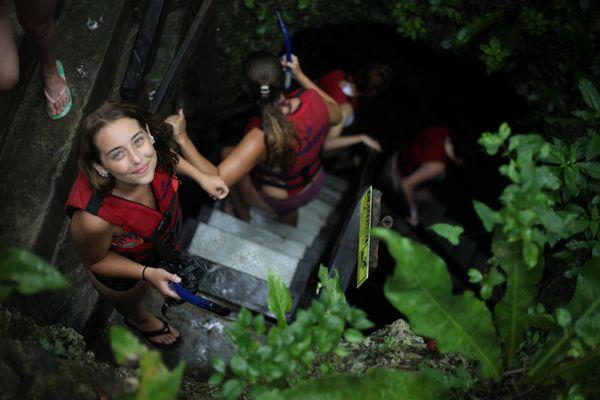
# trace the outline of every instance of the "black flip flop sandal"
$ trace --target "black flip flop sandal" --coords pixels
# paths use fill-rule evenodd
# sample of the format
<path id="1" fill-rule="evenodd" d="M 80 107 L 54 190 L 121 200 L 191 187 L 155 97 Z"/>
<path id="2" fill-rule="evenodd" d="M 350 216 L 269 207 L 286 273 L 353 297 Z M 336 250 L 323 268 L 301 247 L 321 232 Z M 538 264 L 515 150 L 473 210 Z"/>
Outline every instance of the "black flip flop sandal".
<path id="1" fill-rule="evenodd" d="M 150 338 L 166 334 L 172 333 L 170 329 L 169 324 L 163 319 L 156 317 L 163 323 L 163 327 L 161 329 L 152 331 L 144 331 L 135 326 L 126 319 L 124 319 L 125 324 L 131 329 L 146 338 L 148 343 L 157 348 L 163 350 L 171 350 L 177 347 L 182 341 L 181 334 L 177 337 L 175 341 L 169 344 L 165 344 L 156 342 L 149 340 Z"/>

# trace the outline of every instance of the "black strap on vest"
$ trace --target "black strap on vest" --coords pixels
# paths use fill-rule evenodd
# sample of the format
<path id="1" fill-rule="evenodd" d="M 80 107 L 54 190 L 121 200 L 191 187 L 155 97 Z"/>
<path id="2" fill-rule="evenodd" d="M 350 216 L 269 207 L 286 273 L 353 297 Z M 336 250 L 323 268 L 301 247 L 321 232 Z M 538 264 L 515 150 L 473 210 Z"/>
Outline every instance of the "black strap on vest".
<path id="1" fill-rule="evenodd" d="M 96 190 L 94 190 L 91 197 L 86 206 L 85 210 L 93 215 L 98 215 L 98 213 L 101 207 L 105 197 L 103 193 Z"/>

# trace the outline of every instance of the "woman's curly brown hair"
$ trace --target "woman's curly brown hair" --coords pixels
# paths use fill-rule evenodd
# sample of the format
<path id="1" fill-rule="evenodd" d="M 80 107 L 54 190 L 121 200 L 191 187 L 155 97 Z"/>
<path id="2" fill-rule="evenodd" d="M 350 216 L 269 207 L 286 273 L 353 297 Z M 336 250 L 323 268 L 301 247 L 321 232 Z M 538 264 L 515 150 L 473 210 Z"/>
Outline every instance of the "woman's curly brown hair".
<path id="1" fill-rule="evenodd" d="M 160 118 L 131 103 L 121 102 L 107 102 L 86 117 L 78 130 L 79 140 L 79 167 L 85 174 L 93 188 L 105 192 L 109 192 L 115 187 L 115 179 L 111 176 L 104 178 L 99 175 L 93 165 L 95 163 L 101 165 L 100 154 L 95 142 L 96 134 L 106 126 L 122 118 L 135 119 L 144 130 L 147 125 L 155 140 L 154 147 L 157 154 L 157 169 L 173 175 L 179 158 L 176 152 L 180 150 L 174 139 L 172 126 L 165 122 Z"/>

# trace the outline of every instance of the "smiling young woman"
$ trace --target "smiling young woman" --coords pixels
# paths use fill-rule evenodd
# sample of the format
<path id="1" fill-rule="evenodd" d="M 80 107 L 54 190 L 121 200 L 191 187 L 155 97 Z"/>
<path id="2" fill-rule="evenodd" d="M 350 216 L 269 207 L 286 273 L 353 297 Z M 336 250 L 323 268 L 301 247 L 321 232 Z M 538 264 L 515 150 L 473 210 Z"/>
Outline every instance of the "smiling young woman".
<path id="1" fill-rule="evenodd" d="M 72 217 L 70 233 L 76 249 L 92 283 L 99 293 L 113 301 L 116 309 L 123 315 L 127 324 L 147 337 L 154 346 L 168 350 L 180 341 L 180 333 L 170 325 L 154 316 L 141 303 L 149 287 L 153 286 L 165 297 L 179 298 L 169 286 L 169 282 L 179 282 L 180 278 L 159 267 L 159 257 L 156 247 L 159 241 L 173 249 L 178 249 L 177 239 L 181 216 L 177 194 L 178 183 L 175 173 L 181 173 L 195 179 L 213 198 L 224 198 L 228 192 L 227 186 L 216 174 L 216 167 L 198 153 L 191 141 L 183 141 L 173 137 L 173 126 L 131 104 L 119 103 L 106 103 L 87 117 L 80 128 L 80 152 L 79 159 L 80 173 L 67 199 L 66 211 Z M 195 168 L 174 150 L 180 150 L 185 154 L 195 153 Z"/>

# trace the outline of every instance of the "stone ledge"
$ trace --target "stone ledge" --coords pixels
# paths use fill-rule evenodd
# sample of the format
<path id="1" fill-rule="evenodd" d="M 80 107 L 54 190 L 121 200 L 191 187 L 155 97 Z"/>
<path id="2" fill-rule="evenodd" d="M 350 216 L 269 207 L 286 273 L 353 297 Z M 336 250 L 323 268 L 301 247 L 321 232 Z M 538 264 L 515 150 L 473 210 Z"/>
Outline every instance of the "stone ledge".
<path id="1" fill-rule="evenodd" d="M 49 260 L 55 248 L 64 215 L 63 206 L 70 187 L 76 175 L 76 132 L 81 119 L 105 100 L 112 80 L 123 42 L 123 16 L 129 4 L 121 0 L 108 0 L 103 2 L 87 1 L 78 2 L 67 0 L 58 23 L 60 39 L 59 57 L 64 63 L 68 81 L 74 98 L 73 109 L 67 117 L 59 121 L 51 121 L 46 114 L 41 82 L 35 79 L 30 82 L 24 97 L 16 112 L 0 156 L 0 174 L 4 177 L 0 195 L 0 238 L 4 244 L 30 249 Z M 98 23 L 96 29 L 89 29 L 89 21 Z"/>

